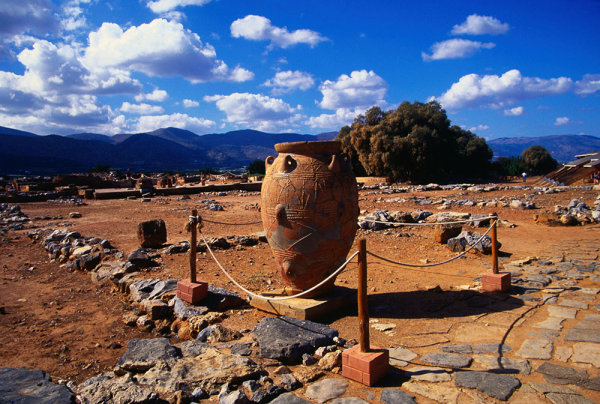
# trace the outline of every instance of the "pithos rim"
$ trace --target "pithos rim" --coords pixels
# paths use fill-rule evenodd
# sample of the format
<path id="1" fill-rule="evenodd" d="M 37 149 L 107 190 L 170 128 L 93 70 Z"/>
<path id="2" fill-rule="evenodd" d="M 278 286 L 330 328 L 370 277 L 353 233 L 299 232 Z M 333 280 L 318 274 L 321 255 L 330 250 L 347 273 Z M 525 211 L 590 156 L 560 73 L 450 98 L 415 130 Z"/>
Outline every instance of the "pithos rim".
<path id="1" fill-rule="evenodd" d="M 277 152 L 282 153 L 313 154 L 337 154 L 341 152 L 341 141 L 305 141 L 303 142 L 288 142 L 275 144 L 275 148 Z"/>

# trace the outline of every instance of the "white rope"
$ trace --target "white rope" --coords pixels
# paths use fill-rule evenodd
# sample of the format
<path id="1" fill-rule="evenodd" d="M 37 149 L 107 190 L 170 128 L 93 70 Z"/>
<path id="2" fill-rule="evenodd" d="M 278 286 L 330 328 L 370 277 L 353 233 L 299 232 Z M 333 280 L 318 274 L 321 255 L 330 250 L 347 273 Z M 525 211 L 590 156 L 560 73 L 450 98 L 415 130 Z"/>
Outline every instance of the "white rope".
<path id="1" fill-rule="evenodd" d="M 262 223 L 262 219 L 261 221 L 250 222 L 244 223 L 230 223 L 214 221 L 203 218 L 200 216 L 189 216 L 190 220 L 190 223 L 196 222 L 197 223 L 207 222 L 209 223 L 227 225 L 251 225 L 255 224 Z"/>
<path id="2" fill-rule="evenodd" d="M 374 223 L 378 223 L 395 226 L 430 226 L 439 225 L 454 224 L 473 223 L 477 221 L 480 222 L 489 219 L 497 219 L 497 216 L 489 216 L 480 218 L 464 220 L 460 221 L 438 222 L 428 223 L 413 223 L 391 222 L 380 221 L 364 218 L 359 220 Z"/>
<path id="3" fill-rule="evenodd" d="M 212 257 L 216 263 L 225 274 L 236 286 L 249 295 L 256 298 L 271 301 L 281 301 L 299 297 L 307 294 L 315 290 L 328 282 L 344 270 L 346 266 L 353 258 L 359 254 L 358 250 L 348 258 L 339 268 L 320 283 L 307 290 L 295 295 L 291 296 L 276 298 L 270 298 L 256 294 L 248 290 L 241 285 L 237 282 L 235 280 L 220 263 L 209 246 L 204 234 L 200 230 L 200 234 L 206 246 Z"/>
<path id="4" fill-rule="evenodd" d="M 478 244 L 483 240 L 483 239 L 491 230 L 496 224 L 498 222 L 494 222 L 483 235 L 479 238 L 477 242 L 475 243 L 469 248 L 460 254 L 447 260 L 441 262 L 429 264 L 411 264 L 403 263 L 391 260 L 380 256 L 372 252 L 367 250 L 367 253 L 375 257 L 387 262 L 403 266 L 414 267 L 430 267 L 442 265 L 448 263 L 457 259 L 463 256 L 471 250 Z"/>

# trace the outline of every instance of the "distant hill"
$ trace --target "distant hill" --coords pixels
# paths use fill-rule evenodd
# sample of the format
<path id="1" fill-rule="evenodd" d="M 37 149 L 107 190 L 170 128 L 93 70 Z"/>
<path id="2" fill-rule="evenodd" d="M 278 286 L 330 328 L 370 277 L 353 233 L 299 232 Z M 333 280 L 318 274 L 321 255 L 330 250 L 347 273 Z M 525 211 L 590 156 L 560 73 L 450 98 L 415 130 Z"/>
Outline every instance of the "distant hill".
<path id="1" fill-rule="evenodd" d="M 275 143 L 317 140 L 333 140 L 338 132 L 323 133 L 315 136 L 292 133 L 268 133 L 252 130 L 241 130 L 220 134 L 198 135 L 190 131 L 176 128 L 163 128 L 149 133 L 123 134 L 111 136 L 91 133 L 82 133 L 65 136 L 50 135 L 44 136 L 8 128 L 0 127 L 0 173 L 15 173 L 26 171 L 36 174 L 50 174 L 87 171 L 99 164 L 107 164 L 116 169 L 139 171 L 184 171 L 197 170 L 205 167 L 222 168 L 240 168 L 255 160 L 278 155 L 274 148 Z M 575 155 L 600 149 L 600 138 L 591 136 L 569 135 L 561 135 L 532 138 L 504 138 L 487 141 L 497 157 L 519 155 L 530 145 L 543 145 L 560 162 L 572 161 Z"/>
<path id="2" fill-rule="evenodd" d="M 96 140 L 103 141 L 109 143 L 116 143 L 113 139 L 113 137 L 101 134 L 89 133 L 80 133 L 78 134 L 73 134 L 66 136 L 66 137 L 79 140 Z"/>
<path id="3" fill-rule="evenodd" d="M 501 157 L 520 156 L 524 150 L 533 145 L 540 145 L 550 151 L 551 155 L 560 162 L 569 162 L 575 160 L 575 155 L 586 153 L 596 150 L 600 151 L 600 138 L 586 135 L 551 135 L 553 136 L 535 137 L 501 138 L 487 141 L 488 145 L 493 149 L 494 157 Z"/>
<path id="4" fill-rule="evenodd" d="M 274 148 L 275 143 L 317 140 L 318 136 L 286 133 L 274 134 L 251 130 L 234 131 L 223 134 L 209 134 L 200 136 L 190 131 L 174 128 L 164 128 L 149 133 L 123 134 L 108 137 L 102 134 L 82 133 L 65 136 L 39 136 L 25 132 L 5 128 L 5 132 L 12 131 L 16 134 L 0 134 L 0 173 L 16 173 L 26 171 L 36 174 L 49 174 L 75 172 L 84 172 L 99 164 L 107 164 L 113 168 L 124 170 L 167 171 L 165 170 L 180 171 L 195 170 L 209 166 L 216 168 L 241 168 L 256 159 L 264 159 L 270 155 L 278 155 Z"/>
<path id="5" fill-rule="evenodd" d="M 0 134 L 31 137 L 37 137 L 38 135 L 28 132 L 10 128 L 0 126 Z"/>

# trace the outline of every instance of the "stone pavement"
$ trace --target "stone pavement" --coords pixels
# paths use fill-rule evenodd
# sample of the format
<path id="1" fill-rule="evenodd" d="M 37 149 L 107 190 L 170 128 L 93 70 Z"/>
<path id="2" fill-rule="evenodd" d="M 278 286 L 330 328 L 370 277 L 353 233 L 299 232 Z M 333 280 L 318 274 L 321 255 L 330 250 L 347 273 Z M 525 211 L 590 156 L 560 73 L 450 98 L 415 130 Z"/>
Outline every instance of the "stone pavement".
<path id="1" fill-rule="evenodd" d="M 343 390 L 333 402 L 346 403 L 382 402 L 387 403 L 486 403 L 501 402 L 534 404 L 541 403 L 600 403 L 600 263 L 597 259 L 600 245 L 589 240 L 575 240 L 560 245 L 538 258 L 504 263 L 504 270 L 512 272 L 513 286 L 509 294 L 456 294 L 450 299 L 444 293 L 423 305 L 434 314 L 429 318 L 398 319 L 397 327 L 386 329 L 376 326 L 378 311 L 386 311 L 385 301 L 374 307 L 372 333 L 384 332 L 397 343 L 390 350 L 390 374 L 376 386 L 352 397 Z M 413 324 L 412 333 L 404 332 L 409 323 Z M 389 322 L 382 314 L 380 322 Z M 307 397 L 296 391 L 298 398 Z"/>

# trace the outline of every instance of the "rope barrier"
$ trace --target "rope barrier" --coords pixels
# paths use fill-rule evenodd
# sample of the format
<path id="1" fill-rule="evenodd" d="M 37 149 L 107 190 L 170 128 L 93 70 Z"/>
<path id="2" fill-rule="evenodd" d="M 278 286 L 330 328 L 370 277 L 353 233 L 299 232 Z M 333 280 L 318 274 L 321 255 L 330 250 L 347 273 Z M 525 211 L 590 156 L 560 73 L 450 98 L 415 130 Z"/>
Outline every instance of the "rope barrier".
<path id="1" fill-rule="evenodd" d="M 206 222 L 215 224 L 230 225 L 251 225 L 255 224 L 262 223 L 262 219 L 261 221 L 257 221 L 244 223 L 230 223 L 215 221 L 210 220 L 203 218 L 200 216 L 190 216 L 190 223 L 194 220 L 196 220 L 198 224 L 199 223 Z"/>
<path id="2" fill-rule="evenodd" d="M 213 259 L 219 267 L 225 274 L 236 286 L 249 295 L 256 298 L 271 301 L 281 301 L 299 297 L 307 294 L 324 285 L 344 270 L 347 264 L 359 254 L 358 250 L 353 254 L 335 271 L 320 283 L 307 290 L 292 296 L 276 298 L 270 298 L 256 294 L 246 289 L 235 280 L 220 263 L 214 254 L 201 230 L 198 230 L 207 248 Z"/>
<path id="3" fill-rule="evenodd" d="M 482 218 L 457 221 L 442 222 L 426 223 L 412 223 L 392 222 L 378 221 L 376 220 L 363 218 L 362 221 L 385 224 L 395 226 L 432 226 L 437 225 L 456 224 L 473 223 L 477 221 L 481 221 L 489 219 L 497 219 L 497 216 L 487 216 Z"/>
<path id="4" fill-rule="evenodd" d="M 398 265 L 410 267 L 430 267 L 442 265 L 450 262 L 462 257 L 480 243 L 486 235 L 490 232 L 497 222 L 494 222 L 482 236 L 478 239 L 476 243 L 460 254 L 447 260 L 441 262 L 429 264 L 411 264 L 403 263 L 391 260 L 380 256 L 372 252 L 367 250 L 367 253 L 375 257 L 384 261 Z"/>

